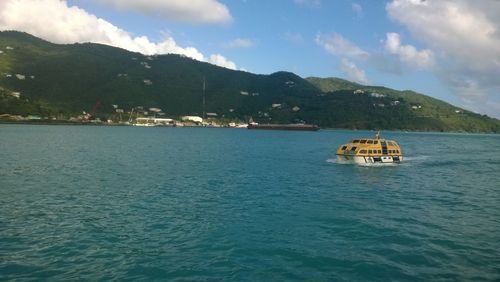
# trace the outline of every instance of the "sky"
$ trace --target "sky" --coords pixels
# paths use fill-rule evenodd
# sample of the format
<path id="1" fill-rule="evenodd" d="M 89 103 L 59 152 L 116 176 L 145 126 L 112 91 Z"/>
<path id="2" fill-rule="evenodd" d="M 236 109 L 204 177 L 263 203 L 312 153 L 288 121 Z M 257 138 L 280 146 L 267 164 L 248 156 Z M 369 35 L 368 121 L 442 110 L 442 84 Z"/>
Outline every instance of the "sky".
<path id="1" fill-rule="evenodd" d="M 55 43 L 96 42 L 147 54 L 180 54 L 227 68 L 261 74 L 268 74 L 278 71 L 291 71 L 303 77 L 339 77 L 367 85 L 384 86 L 401 90 L 414 90 L 478 113 L 500 118 L 500 16 L 500 0 L 258 0 L 18 0 L 0 0 L 0 30 L 14 30 L 23 31 Z"/>

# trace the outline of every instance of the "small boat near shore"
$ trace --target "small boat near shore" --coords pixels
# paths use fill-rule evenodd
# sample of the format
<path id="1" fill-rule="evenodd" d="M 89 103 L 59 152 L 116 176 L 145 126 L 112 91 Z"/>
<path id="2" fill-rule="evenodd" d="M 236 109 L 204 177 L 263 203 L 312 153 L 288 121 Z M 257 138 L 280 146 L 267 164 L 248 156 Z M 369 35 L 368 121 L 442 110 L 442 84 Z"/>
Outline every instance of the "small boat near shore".
<path id="1" fill-rule="evenodd" d="M 247 129 L 251 129 L 272 130 L 280 130 L 299 131 L 317 131 L 320 129 L 317 125 L 301 124 L 258 124 L 253 123 L 249 124 L 248 125 Z"/>
<path id="2" fill-rule="evenodd" d="M 338 148 L 336 153 L 338 162 L 341 163 L 370 164 L 386 164 L 399 163 L 404 160 L 401 149 L 397 142 L 393 140 L 389 140 L 380 138 L 380 132 L 378 132 L 374 139 L 368 138 L 353 139 L 350 143 L 344 144 Z"/>

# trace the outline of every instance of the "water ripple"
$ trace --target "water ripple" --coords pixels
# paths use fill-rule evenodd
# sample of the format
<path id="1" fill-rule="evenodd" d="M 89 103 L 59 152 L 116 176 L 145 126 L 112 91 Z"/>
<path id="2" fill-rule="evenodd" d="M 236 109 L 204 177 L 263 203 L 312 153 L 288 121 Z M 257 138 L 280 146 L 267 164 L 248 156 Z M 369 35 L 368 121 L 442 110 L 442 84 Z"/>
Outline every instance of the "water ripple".
<path id="1" fill-rule="evenodd" d="M 338 144 L 357 136 L 361 132 L 325 131 L 316 133 L 264 132 L 216 129 L 134 128 L 23 126 L 0 125 L 0 146 L 10 145 L 0 150 L 0 280 L 72 280 L 207 281 L 218 280 L 256 281 L 289 280 L 338 281 L 437 280 L 494 281 L 500 279 L 500 210 L 498 137 L 487 135 L 408 134 L 388 133 L 402 145 L 407 156 L 401 165 L 379 168 L 339 165 L 332 157 Z M 491 148 L 495 152 L 478 153 L 476 148 Z M 421 152 L 421 144 L 426 144 L 426 152 Z"/>

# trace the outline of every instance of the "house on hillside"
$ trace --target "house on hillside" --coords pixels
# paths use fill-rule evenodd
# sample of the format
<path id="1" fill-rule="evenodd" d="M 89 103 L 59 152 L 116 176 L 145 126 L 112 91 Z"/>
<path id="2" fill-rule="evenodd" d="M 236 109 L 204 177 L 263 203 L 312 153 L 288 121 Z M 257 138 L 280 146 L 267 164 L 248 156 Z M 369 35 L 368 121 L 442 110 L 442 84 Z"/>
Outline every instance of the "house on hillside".
<path id="1" fill-rule="evenodd" d="M 15 98 L 20 99 L 21 93 L 19 92 L 12 92 L 8 94 L 10 95 L 10 96 Z"/>
<path id="2" fill-rule="evenodd" d="M 376 98 L 382 98 L 386 97 L 386 95 L 377 93 L 375 92 L 371 93 L 370 92 L 370 96 Z"/>
<path id="3" fill-rule="evenodd" d="M 203 121 L 203 119 L 201 117 L 197 116 L 184 116 L 180 119 L 183 121 L 193 122 L 198 123 L 202 123 Z"/>
<path id="4" fill-rule="evenodd" d="M 153 112 L 158 113 L 163 111 L 161 110 L 163 109 L 157 108 L 152 107 L 148 109 L 150 112 Z"/>
<path id="5" fill-rule="evenodd" d="M 360 89 L 358 89 L 354 91 L 353 94 L 361 95 L 364 94 L 364 91 Z"/>

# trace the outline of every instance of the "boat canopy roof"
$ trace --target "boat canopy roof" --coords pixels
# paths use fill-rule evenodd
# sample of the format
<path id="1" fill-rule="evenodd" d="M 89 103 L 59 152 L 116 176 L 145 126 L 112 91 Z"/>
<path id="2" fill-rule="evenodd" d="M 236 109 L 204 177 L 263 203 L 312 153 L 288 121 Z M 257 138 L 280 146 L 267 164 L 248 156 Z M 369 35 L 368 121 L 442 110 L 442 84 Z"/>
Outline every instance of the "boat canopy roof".
<path id="1" fill-rule="evenodd" d="M 380 130 L 376 132 L 375 138 L 362 138 L 354 139 L 350 142 L 351 146 L 363 147 L 365 146 L 378 145 L 376 144 L 385 145 L 399 147 L 398 143 L 396 141 L 392 140 L 382 139 L 380 136 Z M 349 144 L 344 144 L 347 145 Z"/>
<path id="2" fill-rule="evenodd" d="M 377 139 L 365 138 L 362 138 L 358 139 L 354 139 L 350 142 L 353 144 L 365 144 L 369 145 L 373 144 L 375 145 L 380 143 L 378 142 L 387 142 L 388 145 L 395 146 L 399 146 L 396 141 L 383 139 Z"/>

